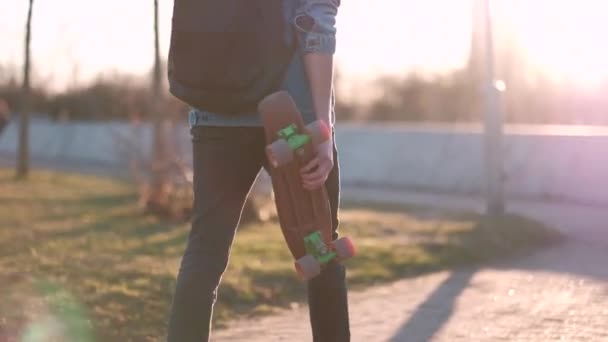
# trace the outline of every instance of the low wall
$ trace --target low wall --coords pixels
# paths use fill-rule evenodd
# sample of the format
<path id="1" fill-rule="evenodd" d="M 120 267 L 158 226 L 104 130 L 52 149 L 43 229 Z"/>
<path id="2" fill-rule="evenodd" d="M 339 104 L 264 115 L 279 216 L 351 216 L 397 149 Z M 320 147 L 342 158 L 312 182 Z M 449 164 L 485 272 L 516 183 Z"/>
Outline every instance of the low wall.
<path id="1" fill-rule="evenodd" d="M 466 194 L 483 194 L 485 183 L 483 137 L 481 129 L 473 126 L 367 125 L 344 125 L 339 131 L 342 173 L 346 182 L 365 185 Z M 562 200 L 598 204 L 608 204 L 608 127 L 510 126 L 505 131 L 503 148 L 504 166 L 503 177 L 506 196 L 548 200 Z"/>
<path id="2" fill-rule="evenodd" d="M 339 151 L 342 181 L 345 186 L 354 185 L 464 194 L 478 194 L 484 191 L 483 136 L 480 127 L 464 125 L 361 124 L 339 124 L 336 132 Z M 608 174 L 608 127 L 542 126 L 508 126 L 505 132 L 504 151 L 504 185 L 507 196 L 547 200 L 560 200 L 599 204 L 608 204 L 608 187 L 605 179 Z M 145 125 L 135 128 L 123 123 L 58 123 L 35 120 L 31 126 L 31 154 L 33 160 L 62 163 L 122 166 L 135 151 L 130 146 L 139 146 L 145 155 L 149 155 L 151 143 L 151 126 Z M 14 156 L 17 146 L 17 124 L 13 121 L 0 137 L 0 156 Z M 175 127 L 177 134 L 176 145 L 187 163 L 191 162 L 190 136 L 186 126 Z"/>

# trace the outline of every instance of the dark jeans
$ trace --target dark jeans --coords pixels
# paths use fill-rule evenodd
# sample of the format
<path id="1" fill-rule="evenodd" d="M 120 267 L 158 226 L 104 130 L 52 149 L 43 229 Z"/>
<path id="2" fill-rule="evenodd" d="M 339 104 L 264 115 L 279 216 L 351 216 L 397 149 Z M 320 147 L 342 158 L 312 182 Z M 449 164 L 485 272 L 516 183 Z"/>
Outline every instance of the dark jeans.
<path id="1" fill-rule="evenodd" d="M 169 321 L 168 342 L 200 342 L 209 340 L 212 311 L 221 277 L 227 266 L 231 246 L 246 198 L 255 179 L 262 167 L 267 167 L 264 150 L 265 140 L 263 129 L 255 127 L 210 127 L 196 126 L 192 129 L 194 176 L 194 208 L 191 228 L 186 249 L 182 259 Z M 350 340 L 345 269 L 341 264 L 332 264 L 307 284 L 311 326 L 314 342 L 342 342 Z M 335 165 L 326 183 L 330 199 L 334 225 L 334 238 L 338 238 L 339 174 L 337 152 L 334 145 Z"/>

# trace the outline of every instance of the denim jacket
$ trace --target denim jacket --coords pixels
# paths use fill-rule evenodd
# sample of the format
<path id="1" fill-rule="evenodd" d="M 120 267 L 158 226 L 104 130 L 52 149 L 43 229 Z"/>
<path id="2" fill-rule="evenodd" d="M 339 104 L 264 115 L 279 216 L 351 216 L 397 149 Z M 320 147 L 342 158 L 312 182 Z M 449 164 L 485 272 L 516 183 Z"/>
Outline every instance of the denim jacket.
<path id="1" fill-rule="evenodd" d="M 313 122 L 316 117 L 308 82 L 302 59 L 303 55 L 313 52 L 334 54 L 336 49 L 336 17 L 341 0 L 284 0 L 285 18 L 288 24 L 286 35 L 297 39 L 297 52 L 288 68 L 282 89 L 287 90 L 302 113 L 305 123 Z M 262 126 L 258 113 L 244 113 L 240 115 L 223 115 L 193 108 L 189 114 L 189 123 L 191 127 L 199 125 L 208 126 Z M 331 121 L 332 125 L 336 119 L 332 109 Z"/>

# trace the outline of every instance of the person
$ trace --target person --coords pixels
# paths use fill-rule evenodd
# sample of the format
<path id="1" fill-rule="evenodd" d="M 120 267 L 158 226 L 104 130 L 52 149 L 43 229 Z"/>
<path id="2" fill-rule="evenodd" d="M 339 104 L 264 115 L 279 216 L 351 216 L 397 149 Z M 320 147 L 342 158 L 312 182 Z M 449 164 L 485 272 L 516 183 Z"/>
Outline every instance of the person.
<path id="1" fill-rule="evenodd" d="M 170 312 L 167 337 L 168 342 L 209 341 L 212 315 L 221 278 L 228 264 L 230 250 L 237 228 L 244 203 L 251 187 L 262 167 L 269 168 L 265 153 L 265 137 L 259 114 L 254 112 L 237 115 L 225 115 L 194 108 L 188 113 L 193 150 L 193 185 L 194 197 L 192 221 L 187 243 L 181 262 Z M 317 156 L 301 170 L 303 186 L 309 190 L 325 186 L 329 195 L 333 224 L 333 239 L 338 238 L 340 187 L 338 158 L 334 130 L 335 122 L 333 80 L 333 57 L 336 47 L 336 17 L 341 0 L 284 0 L 288 34 L 293 33 L 297 48 L 286 71 L 282 87 L 290 93 L 301 112 L 305 123 L 321 119 L 332 129 L 331 139 L 319 146 Z M 345 267 L 338 263 L 331 263 L 316 277 L 306 283 L 312 337 L 315 342 L 339 342 L 350 341 L 349 318 Z"/>

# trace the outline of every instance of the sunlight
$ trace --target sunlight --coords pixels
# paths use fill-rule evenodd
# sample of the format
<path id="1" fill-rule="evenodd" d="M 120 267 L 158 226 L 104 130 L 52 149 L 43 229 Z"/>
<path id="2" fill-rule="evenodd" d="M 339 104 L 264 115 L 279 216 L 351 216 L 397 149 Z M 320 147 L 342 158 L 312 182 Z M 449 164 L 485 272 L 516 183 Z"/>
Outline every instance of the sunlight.
<path id="1" fill-rule="evenodd" d="M 605 19 L 608 8 L 608 2 L 601 0 L 537 0 L 533 1 L 523 0 L 511 0 L 507 1 L 496 1 L 495 8 L 495 14 L 502 17 L 511 25 L 517 39 L 525 50 L 531 63 L 541 70 L 546 72 L 554 79 L 564 81 L 571 81 L 586 86 L 595 86 L 608 79 L 608 48 L 603 37 L 608 30 L 608 23 Z"/>
<path id="2" fill-rule="evenodd" d="M 349 0 L 342 3 L 338 18 L 338 43 L 336 55 L 337 63 L 345 75 L 356 80 L 367 79 L 383 74 L 401 74 L 413 71 L 421 73 L 438 73 L 462 67 L 468 59 L 470 44 L 472 0 L 379 0 L 372 6 L 368 0 Z M 35 79 L 48 83 L 66 85 L 89 80 L 99 73 L 113 70 L 140 75 L 148 73 L 152 64 L 152 5 L 144 0 L 123 2 L 116 0 L 94 3 L 71 0 L 37 3 L 34 15 L 33 55 Z M 496 21 L 508 26 L 496 26 L 497 33 L 513 32 L 513 38 L 523 49 L 527 63 L 545 72 L 555 80 L 570 81 L 589 86 L 596 85 L 608 77 L 608 45 L 604 44 L 603 34 L 608 31 L 608 21 L 604 20 L 608 9 L 608 2 L 604 0 L 493 0 L 493 10 Z M 0 39 L 3 43 L 0 63 L 20 67 L 22 56 L 22 37 L 25 3 L 0 3 L 0 13 L 6 13 L 5 20 L 0 21 Z M 167 55 L 172 5 L 172 0 L 161 0 L 161 55 Z"/>
<path id="3" fill-rule="evenodd" d="M 341 7 L 338 19 L 338 50 L 336 55 L 340 68 L 352 75 L 361 76 L 390 73 L 394 74 L 415 70 L 423 72 L 441 72 L 460 67 L 465 64 L 468 57 L 471 29 L 471 0 L 454 1 L 450 0 L 384 0 L 371 7 L 369 0 L 350 0 Z"/>

